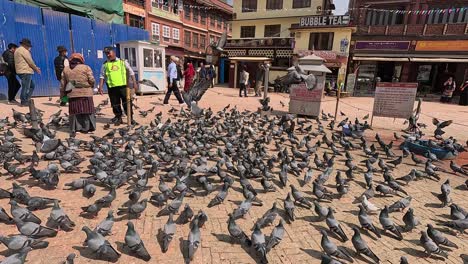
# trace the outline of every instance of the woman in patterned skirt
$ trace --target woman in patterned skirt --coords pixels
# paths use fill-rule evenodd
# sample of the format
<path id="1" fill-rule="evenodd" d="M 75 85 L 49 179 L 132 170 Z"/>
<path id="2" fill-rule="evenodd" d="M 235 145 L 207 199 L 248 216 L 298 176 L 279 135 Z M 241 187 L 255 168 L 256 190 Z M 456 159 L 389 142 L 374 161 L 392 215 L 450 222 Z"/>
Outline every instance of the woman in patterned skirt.
<path id="1" fill-rule="evenodd" d="M 70 131 L 71 134 L 78 132 L 86 133 L 95 131 L 96 125 L 95 110 L 93 100 L 93 89 L 95 82 L 91 68 L 84 64 L 84 59 L 82 55 L 78 53 L 75 53 L 70 56 L 69 61 L 70 65 L 63 70 L 63 74 L 61 82 L 61 88 L 67 95 L 69 99 L 69 109 Z"/>

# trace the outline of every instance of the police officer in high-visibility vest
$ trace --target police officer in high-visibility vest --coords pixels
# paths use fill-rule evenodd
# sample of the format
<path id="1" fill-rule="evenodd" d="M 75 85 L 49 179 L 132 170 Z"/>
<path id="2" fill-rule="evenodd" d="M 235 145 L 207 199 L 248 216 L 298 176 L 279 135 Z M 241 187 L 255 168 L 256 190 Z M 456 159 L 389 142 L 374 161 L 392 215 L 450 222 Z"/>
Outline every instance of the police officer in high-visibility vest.
<path id="1" fill-rule="evenodd" d="M 101 70 L 99 88 L 99 92 L 102 96 L 103 92 L 104 79 L 105 80 L 108 88 L 108 93 L 113 111 L 115 117 L 110 121 L 117 126 L 122 123 L 122 105 L 127 116 L 130 114 L 133 125 L 137 124 L 133 118 L 132 105 L 130 101 L 131 113 L 127 113 L 127 86 L 132 87 L 137 91 L 137 84 L 134 72 L 127 61 L 117 58 L 114 49 L 111 47 L 107 47 L 103 49 L 107 57 L 107 61 L 102 65 Z"/>

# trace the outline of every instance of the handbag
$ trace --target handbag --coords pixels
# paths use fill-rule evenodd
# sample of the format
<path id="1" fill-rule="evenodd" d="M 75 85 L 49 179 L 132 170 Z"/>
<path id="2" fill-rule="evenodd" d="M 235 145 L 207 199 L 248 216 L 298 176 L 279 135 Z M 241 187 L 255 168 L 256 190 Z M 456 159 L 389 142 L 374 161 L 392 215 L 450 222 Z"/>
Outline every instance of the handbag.
<path id="1" fill-rule="evenodd" d="M 74 81 L 69 81 L 65 87 L 65 92 L 71 92 L 75 87 L 74 83 L 72 82 Z"/>

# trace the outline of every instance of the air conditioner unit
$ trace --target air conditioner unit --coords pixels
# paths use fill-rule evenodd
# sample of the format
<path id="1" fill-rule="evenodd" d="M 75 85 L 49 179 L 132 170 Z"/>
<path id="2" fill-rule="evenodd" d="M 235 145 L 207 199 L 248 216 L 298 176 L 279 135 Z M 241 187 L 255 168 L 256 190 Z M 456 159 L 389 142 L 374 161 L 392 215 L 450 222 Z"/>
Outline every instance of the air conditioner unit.
<path id="1" fill-rule="evenodd" d="M 160 40 L 160 36 L 158 35 L 152 35 L 151 39 L 153 40 L 151 41 L 159 41 Z"/>

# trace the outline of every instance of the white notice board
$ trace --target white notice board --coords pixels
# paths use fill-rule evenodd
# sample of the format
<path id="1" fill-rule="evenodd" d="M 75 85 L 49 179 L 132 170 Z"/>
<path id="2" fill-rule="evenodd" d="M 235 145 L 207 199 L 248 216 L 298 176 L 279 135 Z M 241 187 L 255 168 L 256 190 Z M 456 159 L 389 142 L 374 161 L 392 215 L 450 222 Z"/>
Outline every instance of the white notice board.
<path id="1" fill-rule="evenodd" d="M 398 118 L 402 118 L 406 119 L 410 117 L 413 111 L 415 99 L 417 91 L 418 83 L 396 83 L 380 82 L 376 84 L 376 89 L 374 99 L 373 116 L 388 117 Z"/>

